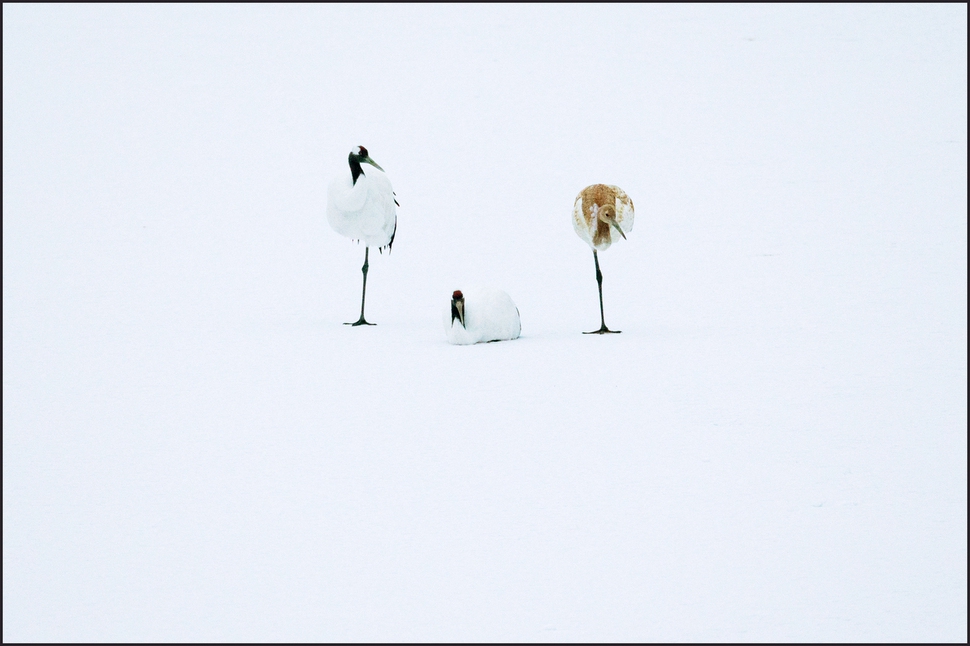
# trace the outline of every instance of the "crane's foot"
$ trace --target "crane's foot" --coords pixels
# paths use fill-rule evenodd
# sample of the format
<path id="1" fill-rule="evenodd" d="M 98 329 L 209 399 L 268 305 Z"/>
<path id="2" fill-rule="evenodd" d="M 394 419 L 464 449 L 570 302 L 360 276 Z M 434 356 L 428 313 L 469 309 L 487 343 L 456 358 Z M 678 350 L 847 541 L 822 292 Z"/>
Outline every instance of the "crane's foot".
<path id="1" fill-rule="evenodd" d="M 589 332 L 585 332 L 582 334 L 613 334 L 622 333 L 619 331 L 609 330 L 605 325 L 598 330 Z"/>
<path id="2" fill-rule="evenodd" d="M 357 326 L 365 325 L 372 326 L 377 325 L 366 321 L 362 316 L 358 321 L 351 323 L 344 323 L 344 325 Z"/>

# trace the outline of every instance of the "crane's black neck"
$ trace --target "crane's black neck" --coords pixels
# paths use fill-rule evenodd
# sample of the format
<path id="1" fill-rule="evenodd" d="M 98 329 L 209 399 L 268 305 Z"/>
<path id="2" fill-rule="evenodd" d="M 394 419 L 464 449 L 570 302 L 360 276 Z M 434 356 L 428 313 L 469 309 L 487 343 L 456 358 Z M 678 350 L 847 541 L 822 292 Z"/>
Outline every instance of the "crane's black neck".
<path id="1" fill-rule="evenodd" d="M 355 186 L 358 177 L 364 173 L 363 172 L 359 161 L 354 153 L 349 154 L 349 163 L 352 175 L 352 182 Z"/>
<path id="2" fill-rule="evenodd" d="M 457 320 L 462 327 L 465 328 L 464 319 L 464 300 L 462 295 L 461 297 L 452 299 L 451 306 L 451 321 L 452 325 Z M 461 308 L 458 308 L 460 304 Z"/>

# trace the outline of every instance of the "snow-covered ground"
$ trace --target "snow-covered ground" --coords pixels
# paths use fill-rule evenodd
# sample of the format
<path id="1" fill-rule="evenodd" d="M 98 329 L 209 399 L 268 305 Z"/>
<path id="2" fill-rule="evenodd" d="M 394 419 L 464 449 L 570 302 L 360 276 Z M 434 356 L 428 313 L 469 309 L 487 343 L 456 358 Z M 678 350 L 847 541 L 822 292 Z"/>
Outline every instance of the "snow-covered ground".
<path id="1" fill-rule="evenodd" d="M 967 641 L 967 6 L 30 6 L 3 4 L 3 640 L 594 640 Z M 362 250 L 325 223 L 326 185 L 355 145 L 364 145 L 393 181 L 401 206 L 393 254 L 370 254 L 367 315 L 374 328 L 344 327 L 358 316 Z M 571 229 L 572 202 L 583 186 L 599 182 L 620 185 L 637 205 L 635 230 L 601 256 L 607 324 L 621 335 L 583 336 L 600 325 L 592 253 Z M 522 339 L 461 348 L 446 343 L 439 316 L 454 291 L 476 284 L 507 290 L 522 313 Z"/>

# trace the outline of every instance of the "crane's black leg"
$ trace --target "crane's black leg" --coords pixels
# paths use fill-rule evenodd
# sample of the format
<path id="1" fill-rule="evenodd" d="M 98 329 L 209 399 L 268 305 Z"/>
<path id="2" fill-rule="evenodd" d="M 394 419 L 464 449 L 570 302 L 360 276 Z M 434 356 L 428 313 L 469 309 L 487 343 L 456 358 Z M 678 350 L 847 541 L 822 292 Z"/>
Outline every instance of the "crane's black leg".
<path id="1" fill-rule="evenodd" d="M 602 289 L 602 274 L 599 265 L 597 251 L 593 251 L 596 270 L 596 277 L 598 285 L 601 319 L 601 328 L 598 330 L 590 332 L 584 332 L 584 334 L 597 334 L 620 333 L 620 331 L 609 330 L 605 324 L 605 319 L 604 315 Z"/>
<path id="2" fill-rule="evenodd" d="M 365 260 L 362 267 L 363 279 L 361 310 L 360 317 L 358 321 L 351 323 L 344 323 L 347 325 L 357 326 L 364 325 L 375 325 L 366 321 L 364 317 L 364 309 L 366 293 L 366 282 L 369 265 L 368 261 L 369 253 L 369 247 L 365 247 Z"/>

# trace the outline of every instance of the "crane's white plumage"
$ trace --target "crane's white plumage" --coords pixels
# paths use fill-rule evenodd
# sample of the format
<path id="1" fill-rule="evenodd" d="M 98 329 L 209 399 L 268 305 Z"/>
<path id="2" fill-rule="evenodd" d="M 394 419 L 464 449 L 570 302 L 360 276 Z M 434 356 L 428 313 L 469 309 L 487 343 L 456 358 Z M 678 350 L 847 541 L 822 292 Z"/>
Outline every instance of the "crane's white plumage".
<path id="1" fill-rule="evenodd" d="M 444 311 L 443 321 L 447 339 L 452 344 L 464 345 L 494 341 L 511 340 L 520 337 L 521 326 L 519 313 L 512 299 L 504 291 L 484 288 L 477 288 L 464 291 L 455 291 L 449 305 Z"/>
<path id="2" fill-rule="evenodd" d="M 573 225 L 576 233 L 596 251 L 603 251 L 622 237 L 618 230 L 609 221 L 612 217 L 618 227 L 624 234 L 632 231 L 634 220 L 634 210 L 632 201 L 623 190 L 616 186 L 600 184 L 596 184 L 583 189 L 575 200 L 573 212 Z"/>
<path id="3" fill-rule="evenodd" d="M 394 236 L 396 224 L 396 202 L 391 184 L 385 173 L 373 165 L 361 170 L 356 182 L 353 179 L 352 168 L 334 178 L 329 185 L 327 214 L 329 223 L 336 232 L 352 239 L 364 241 L 365 246 L 382 248 L 390 244 Z M 362 157 L 367 157 L 365 148 Z"/>

